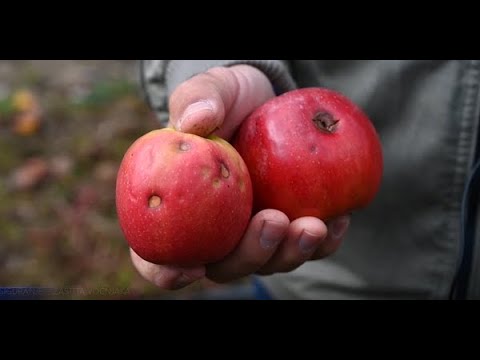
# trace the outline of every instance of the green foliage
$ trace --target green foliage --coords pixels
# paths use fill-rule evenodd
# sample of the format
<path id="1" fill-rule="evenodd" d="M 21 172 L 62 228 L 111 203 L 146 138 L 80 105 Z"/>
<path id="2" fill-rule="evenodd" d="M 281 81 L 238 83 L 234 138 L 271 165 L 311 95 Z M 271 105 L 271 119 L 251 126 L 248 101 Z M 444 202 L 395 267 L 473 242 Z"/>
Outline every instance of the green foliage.
<path id="1" fill-rule="evenodd" d="M 14 107 L 11 97 L 6 97 L 8 98 L 0 99 L 0 117 L 5 117 L 9 116 L 13 114 L 15 110 Z"/>
<path id="2" fill-rule="evenodd" d="M 77 101 L 76 105 L 82 108 L 97 108 L 106 105 L 127 95 L 133 94 L 136 90 L 134 85 L 128 81 L 120 80 L 110 81 L 100 82 L 94 85 L 92 89 L 85 96 L 81 98 Z"/>

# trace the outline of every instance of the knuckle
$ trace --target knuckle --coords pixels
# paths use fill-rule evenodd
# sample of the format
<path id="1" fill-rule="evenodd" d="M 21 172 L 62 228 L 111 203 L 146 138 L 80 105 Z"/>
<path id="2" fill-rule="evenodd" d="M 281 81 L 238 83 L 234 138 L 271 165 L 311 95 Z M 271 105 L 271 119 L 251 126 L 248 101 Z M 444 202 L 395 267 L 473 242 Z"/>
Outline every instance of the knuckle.
<path id="1" fill-rule="evenodd" d="M 264 269 L 262 268 L 258 270 L 255 274 L 263 276 L 267 276 L 272 275 L 276 272 L 275 271 L 271 271 L 273 270 L 266 268 L 268 269 Z"/>
<path id="2" fill-rule="evenodd" d="M 306 260 L 304 259 L 300 260 L 299 260 L 282 263 L 282 264 L 278 266 L 278 271 L 276 272 L 287 273 L 285 272 L 290 272 L 296 269 L 304 264 Z"/>
<path id="3" fill-rule="evenodd" d="M 204 75 L 209 76 L 216 78 L 220 77 L 221 78 L 228 76 L 232 76 L 231 71 L 229 68 L 223 67 L 214 67 L 207 70 L 207 71 L 203 73 Z"/>
<path id="4" fill-rule="evenodd" d="M 289 256 L 288 259 L 285 255 L 284 257 L 275 261 L 268 263 L 257 271 L 258 274 L 263 275 L 271 275 L 275 273 L 283 273 L 290 272 L 296 269 L 302 265 L 308 260 L 304 258 L 296 256 Z"/>
<path id="5" fill-rule="evenodd" d="M 330 241 L 324 246 L 320 246 L 314 254 L 315 255 L 311 258 L 316 260 L 325 258 L 334 254 L 339 248 L 341 244 L 341 241 L 333 242 L 335 241 Z"/>
<path id="6" fill-rule="evenodd" d="M 242 268 L 245 273 L 252 273 L 256 271 L 262 267 L 266 262 L 269 259 L 266 259 L 258 257 L 253 257 L 244 260 L 241 265 L 241 270 Z"/>
<path id="7" fill-rule="evenodd" d="M 207 270 L 207 277 L 212 280 L 218 283 L 223 283 L 227 282 L 247 276 L 254 273 L 262 267 L 266 263 L 266 259 L 255 257 L 257 258 L 247 258 L 238 263 L 229 265 L 228 268 L 223 267 L 221 268 L 211 268 Z"/>

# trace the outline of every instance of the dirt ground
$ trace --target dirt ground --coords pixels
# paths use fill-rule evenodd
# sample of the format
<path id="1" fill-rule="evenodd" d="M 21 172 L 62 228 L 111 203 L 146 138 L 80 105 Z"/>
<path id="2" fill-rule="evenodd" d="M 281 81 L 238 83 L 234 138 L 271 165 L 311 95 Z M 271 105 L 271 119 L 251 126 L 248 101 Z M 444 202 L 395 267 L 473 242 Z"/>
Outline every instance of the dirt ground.
<path id="1" fill-rule="evenodd" d="M 33 287 L 54 289 L 53 297 L 82 299 L 87 298 L 183 298 L 202 289 L 219 287 L 207 281 L 200 282 L 174 294 L 159 290 L 141 278 L 130 263 L 127 247 L 117 222 L 114 196 L 116 173 L 123 154 L 132 142 L 141 135 L 160 126 L 143 101 L 137 83 L 137 62 L 129 60 L 1 60 L 0 65 L 0 287 Z"/>

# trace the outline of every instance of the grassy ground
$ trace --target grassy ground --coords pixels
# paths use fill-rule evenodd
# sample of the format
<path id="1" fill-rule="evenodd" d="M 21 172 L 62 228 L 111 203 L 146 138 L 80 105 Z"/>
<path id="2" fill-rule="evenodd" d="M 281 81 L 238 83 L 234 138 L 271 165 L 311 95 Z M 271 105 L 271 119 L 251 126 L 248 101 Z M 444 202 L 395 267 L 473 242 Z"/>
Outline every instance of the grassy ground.
<path id="1" fill-rule="evenodd" d="M 31 286 L 57 289 L 53 296 L 65 298 L 160 298 L 173 295 L 155 288 L 140 277 L 130 263 L 127 247 L 118 225 L 114 205 L 115 177 L 122 156 L 133 141 L 143 134 L 158 127 L 158 123 L 143 101 L 138 88 L 136 62 L 127 60 L 105 60 L 73 61 L 61 60 L 39 61 L 27 60 L 7 61 L 0 61 L 0 286 Z M 185 296 L 215 284 L 207 282 L 201 282 L 175 294 Z"/>

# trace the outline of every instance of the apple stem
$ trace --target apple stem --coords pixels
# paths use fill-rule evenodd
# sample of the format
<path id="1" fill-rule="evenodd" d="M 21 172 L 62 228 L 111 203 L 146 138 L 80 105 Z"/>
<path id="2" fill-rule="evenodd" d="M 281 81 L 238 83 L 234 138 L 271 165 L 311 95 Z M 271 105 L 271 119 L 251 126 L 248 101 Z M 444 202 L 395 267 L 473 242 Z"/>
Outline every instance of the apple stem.
<path id="1" fill-rule="evenodd" d="M 335 120 L 331 114 L 327 112 L 323 111 L 318 113 L 313 117 L 313 121 L 316 127 L 320 130 L 328 133 L 332 133 L 335 132 L 339 122 L 339 120 Z"/>

